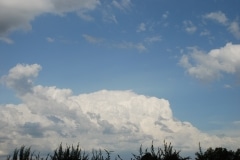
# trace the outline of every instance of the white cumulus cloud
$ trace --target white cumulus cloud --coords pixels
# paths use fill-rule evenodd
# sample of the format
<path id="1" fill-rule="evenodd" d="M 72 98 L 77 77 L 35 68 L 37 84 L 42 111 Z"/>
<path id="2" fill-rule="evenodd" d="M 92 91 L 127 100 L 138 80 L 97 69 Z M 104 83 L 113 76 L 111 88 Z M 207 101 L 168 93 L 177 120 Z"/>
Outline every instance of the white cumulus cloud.
<path id="1" fill-rule="evenodd" d="M 193 48 L 189 49 L 191 50 L 189 54 L 185 54 L 181 57 L 180 61 L 180 65 L 186 69 L 187 73 L 197 79 L 205 81 L 212 81 L 220 78 L 225 74 L 229 74 L 236 75 L 240 73 L 240 45 L 238 44 L 227 43 L 224 47 L 218 49 L 214 49 L 206 53 L 195 48 Z"/>
<path id="2" fill-rule="evenodd" d="M 9 70 L 9 74 L 1 78 L 1 81 L 8 87 L 15 90 L 18 94 L 24 94 L 30 91 L 31 91 L 33 84 L 33 78 L 37 77 L 39 70 L 41 70 L 41 66 L 37 64 L 30 65 L 24 64 L 26 65 L 19 64 Z"/>
<path id="3" fill-rule="evenodd" d="M 164 139 L 171 142 L 176 146 L 180 147 L 184 151 L 196 151 L 198 146 L 199 140 L 203 146 L 226 146 L 237 147 L 239 143 L 239 137 L 223 137 L 211 136 L 200 131 L 189 122 L 183 122 L 174 118 L 170 105 L 168 100 L 154 97 L 149 97 L 137 94 L 131 91 L 113 91 L 103 90 L 87 94 L 74 95 L 70 89 L 60 89 L 54 86 L 47 86 L 35 85 L 32 84 L 27 87 L 32 89 L 18 96 L 23 101 L 19 104 L 9 104 L 1 105 L 0 116 L 1 116 L 0 123 L 1 130 L 0 135 L 0 140 L 1 146 L 0 151 L 1 155 L 9 153 L 10 149 L 23 145 L 31 146 L 38 151 L 45 151 L 49 152 L 57 147 L 61 142 L 64 144 L 75 144 L 79 142 L 83 149 L 101 148 L 119 151 L 128 151 L 136 150 L 141 144 L 146 145 L 150 144 L 152 140 L 157 144 L 162 143 Z M 41 66 L 36 64 L 30 65 L 19 65 L 11 68 L 8 74 L 3 79 L 8 79 L 13 83 L 5 84 L 17 92 L 19 92 L 18 84 L 28 84 L 28 80 L 37 76 Z"/>

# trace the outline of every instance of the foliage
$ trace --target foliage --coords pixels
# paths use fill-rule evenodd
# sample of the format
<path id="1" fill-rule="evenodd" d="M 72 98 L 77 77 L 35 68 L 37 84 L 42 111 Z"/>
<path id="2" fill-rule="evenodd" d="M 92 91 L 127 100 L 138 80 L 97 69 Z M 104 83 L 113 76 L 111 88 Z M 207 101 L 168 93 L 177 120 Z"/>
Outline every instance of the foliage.
<path id="1" fill-rule="evenodd" d="M 31 152 L 31 148 L 25 148 L 25 146 L 23 146 L 19 149 L 15 149 L 12 156 L 8 155 L 7 160 L 49 160 L 109 160 L 111 159 L 109 151 L 105 150 L 106 154 L 106 158 L 100 149 L 99 151 L 96 150 L 92 150 L 92 156 L 93 157 L 89 158 L 89 155 L 79 147 L 79 143 L 76 148 L 72 145 L 73 146 L 66 146 L 65 150 L 62 145 L 61 143 L 58 148 L 54 150 L 54 151 L 53 155 L 46 155 L 48 156 L 44 158 L 39 155 L 40 154 L 35 155 L 34 152 Z"/>
<path id="2" fill-rule="evenodd" d="M 79 147 L 79 143 L 75 149 L 73 145 L 70 147 L 71 146 L 66 146 L 66 147 L 65 151 L 62 146 L 62 144 L 60 144 L 60 145 L 54 152 L 53 156 L 50 156 L 51 160 L 88 160 L 88 155 L 84 152 L 86 151 L 82 151 Z"/>
<path id="3" fill-rule="evenodd" d="M 92 154 L 91 160 L 110 160 L 111 159 L 110 152 L 106 150 L 105 151 L 107 155 L 106 159 L 105 157 L 104 159 L 104 155 L 103 155 L 101 150 L 98 151 L 94 150 L 93 149 Z"/>
<path id="4" fill-rule="evenodd" d="M 143 153 L 142 148 L 142 146 L 140 146 L 139 154 L 138 156 L 133 154 L 134 158 L 133 160 L 187 160 L 191 158 L 187 157 L 184 158 L 180 156 L 180 151 L 173 150 L 173 147 L 170 142 L 168 145 L 167 142 L 164 141 L 164 145 L 162 150 L 160 147 L 158 147 L 156 153 L 155 151 L 155 147 L 154 149 L 153 142 L 150 149 L 150 151 L 149 153 L 147 148 L 145 151 L 145 153 Z"/>
<path id="5" fill-rule="evenodd" d="M 240 160 L 240 149 L 239 149 L 235 152 L 231 150 L 227 150 L 226 148 L 218 147 L 214 149 L 210 148 L 212 147 L 209 148 L 203 153 L 199 142 L 199 152 L 197 152 L 195 153 L 196 157 L 196 160 Z"/>
<path id="6" fill-rule="evenodd" d="M 102 150 L 92 150 L 91 154 L 88 154 L 79 147 L 79 143 L 76 147 L 66 145 L 65 149 L 61 143 L 58 148 L 54 151 L 52 155 L 50 154 L 44 157 L 40 157 L 40 154 L 35 154 L 35 152 L 32 152 L 30 147 L 21 146 L 20 149 L 14 149 L 12 156 L 10 154 L 5 160 L 111 160 L 111 151 L 106 150 L 105 149 L 103 153 Z M 187 160 L 191 158 L 187 157 L 180 157 L 180 151 L 174 150 L 172 144 L 164 141 L 163 149 L 159 147 L 155 148 L 152 143 L 150 150 L 146 149 L 145 148 L 144 152 L 141 144 L 138 155 L 133 154 L 133 158 L 130 160 Z M 240 160 L 240 149 L 235 150 L 237 151 L 228 150 L 225 148 L 218 147 L 214 149 L 210 147 L 210 148 L 203 152 L 199 142 L 199 151 L 195 153 L 195 160 Z M 119 155 L 115 159 L 123 160 Z"/>
<path id="7" fill-rule="evenodd" d="M 7 160 L 42 160 L 44 159 L 39 157 L 41 156 L 39 154 L 35 155 L 37 154 L 34 154 L 34 152 L 31 152 L 31 148 L 30 147 L 28 148 L 24 147 L 26 146 L 21 146 L 20 149 L 15 149 L 11 158 L 10 154 L 7 158 Z"/>

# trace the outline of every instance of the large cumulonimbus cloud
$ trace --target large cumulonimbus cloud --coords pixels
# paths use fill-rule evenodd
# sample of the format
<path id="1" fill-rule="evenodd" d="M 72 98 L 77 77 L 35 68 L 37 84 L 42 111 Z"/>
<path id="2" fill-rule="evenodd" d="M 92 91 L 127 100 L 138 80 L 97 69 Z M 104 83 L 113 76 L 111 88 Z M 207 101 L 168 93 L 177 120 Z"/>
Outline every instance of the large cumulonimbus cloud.
<path id="1" fill-rule="evenodd" d="M 206 53 L 197 49 L 198 48 L 190 48 L 190 52 L 189 54 L 185 54 L 181 57 L 180 61 L 180 65 L 186 69 L 187 73 L 197 79 L 204 81 L 212 81 L 220 78 L 225 74 L 229 74 L 238 76 L 240 72 L 240 45 L 238 44 L 227 43 L 224 47 L 218 49 L 214 49 Z"/>
<path id="2" fill-rule="evenodd" d="M 0 140 L 1 146 L 0 151 L 0 155 L 7 154 L 17 146 L 26 145 L 42 152 L 49 152 L 57 147 L 61 142 L 64 144 L 76 144 L 78 141 L 82 147 L 86 149 L 99 148 L 104 148 L 117 151 L 135 151 L 142 144 L 148 147 L 152 141 L 157 144 L 161 144 L 164 139 L 171 142 L 177 147 L 181 148 L 182 151 L 196 151 L 200 141 L 203 146 L 226 146 L 237 147 L 240 141 L 238 136 L 236 138 L 211 136 L 200 131 L 188 122 L 183 122 L 175 119 L 172 113 L 169 102 L 167 100 L 154 97 L 148 97 L 143 95 L 139 95 L 131 91 L 113 91 L 103 90 L 87 94 L 74 95 L 70 89 L 60 89 L 54 86 L 47 86 L 35 85 L 31 82 L 37 76 L 41 66 L 37 64 L 29 65 L 18 64 L 13 68 L 9 70 L 9 74 L 4 76 L 1 80 L 9 87 L 17 92 L 22 103 L 18 104 L 10 104 L 0 105 L 0 126 L 1 130 L 0 135 Z M 23 91 L 19 86 L 29 84 L 28 89 Z"/>

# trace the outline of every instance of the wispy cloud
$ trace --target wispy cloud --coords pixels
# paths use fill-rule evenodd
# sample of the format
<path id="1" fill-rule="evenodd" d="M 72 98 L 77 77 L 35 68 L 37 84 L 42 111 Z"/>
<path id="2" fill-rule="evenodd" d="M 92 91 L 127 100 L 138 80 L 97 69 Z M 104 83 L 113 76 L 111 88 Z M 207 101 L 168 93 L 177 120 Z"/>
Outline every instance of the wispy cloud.
<path id="1" fill-rule="evenodd" d="M 211 34 L 210 31 L 205 29 L 206 30 L 203 30 L 200 34 L 200 36 L 209 36 Z"/>
<path id="2" fill-rule="evenodd" d="M 150 43 L 157 42 L 162 40 L 161 37 L 162 36 L 152 36 L 154 37 L 149 37 L 145 38 L 145 42 Z"/>
<path id="3" fill-rule="evenodd" d="M 146 24 L 142 22 L 142 24 L 141 22 L 137 28 L 136 32 L 142 32 L 146 30 Z"/>
<path id="4" fill-rule="evenodd" d="M 224 88 L 229 89 L 233 88 L 232 87 L 231 85 L 227 84 L 226 85 L 225 83 Z"/>
<path id="5" fill-rule="evenodd" d="M 15 42 L 13 40 L 7 37 L 0 37 L 0 41 L 1 41 L 8 44 L 13 44 Z"/>
<path id="6" fill-rule="evenodd" d="M 93 17 L 90 15 L 84 10 L 82 11 L 77 11 L 77 15 L 81 18 L 86 21 L 90 21 L 88 22 L 93 21 L 94 21 L 94 17 Z"/>
<path id="7" fill-rule="evenodd" d="M 46 40 L 47 42 L 52 43 L 56 40 L 55 39 L 50 37 L 47 37 Z"/>
<path id="8" fill-rule="evenodd" d="M 169 15 L 169 12 L 167 10 L 163 15 L 162 13 L 162 18 L 167 19 Z"/>
<path id="9" fill-rule="evenodd" d="M 228 23 L 228 19 L 224 13 L 220 11 L 216 12 L 212 12 L 204 15 L 203 17 L 206 19 L 214 20 L 215 21 L 221 24 L 226 25 Z"/>
<path id="10" fill-rule="evenodd" d="M 197 27 L 192 23 L 193 22 L 189 20 L 185 20 L 184 22 L 183 20 L 184 29 L 186 32 L 191 34 L 195 32 L 197 29 Z"/>
<path id="11" fill-rule="evenodd" d="M 112 3 L 113 6 L 121 10 L 123 10 L 130 9 L 131 5 L 131 0 L 124 0 L 116 1 L 118 0 L 113 0 Z"/>
<path id="12" fill-rule="evenodd" d="M 129 42 L 125 42 L 123 43 L 117 44 L 116 47 L 126 49 L 136 49 L 140 52 L 144 52 L 148 50 L 147 49 L 142 43 L 135 43 Z"/>
<path id="13" fill-rule="evenodd" d="M 236 21 L 233 21 L 229 20 L 227 16 L 223 12 L 219 11 L 217 12 L 212 12 L 204 15 L 203 18 L 206 19 L 212 20 L 217 22 L 222 25 L 226 26 L 228 31 L 235 37 L 238 39 L 240 39 L 240 31 L 239 22 L 235 20 Z"/>
<path id="14" fill-rule="evenodd" d="M 233 21 L 232 24 L 231 22 L 228 28 L 231 33 L 238 39 L 240 39 L 240 27 L 238 22 L 237 21 Z"/>
<path id="15" fill-rule="evenodd" d="M 85 40 L 91 43 L 100 43 L 104 41 L 102 40 L 104 39 L 95 37 L 85 34 L 81 35 L 83 36 Z"/>
<path id="16" fill-rule="evenodd" d="M 116 16 L 112 13 L 108 11 L 103 11 L 103 21 L 108 22 L 112 22 L 116 24 L 118 24 L 118 22 Z"/>

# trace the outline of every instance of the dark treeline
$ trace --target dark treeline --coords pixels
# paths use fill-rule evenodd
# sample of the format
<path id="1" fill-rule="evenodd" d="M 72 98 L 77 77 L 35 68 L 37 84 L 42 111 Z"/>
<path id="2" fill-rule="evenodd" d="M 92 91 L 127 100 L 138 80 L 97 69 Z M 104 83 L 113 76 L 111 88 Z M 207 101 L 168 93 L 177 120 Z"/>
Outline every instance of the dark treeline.
<path id="1" fill-rule="evenodd" d="M 195 158 L 187 157 L 183 157 L 180 155 L 180 151 L 176 151 L 170 143 L 168 144 L 164 141 L 163 148 L 155 148 L 152 143 L 151 148 L 143 150 L 141 145 L 138 154 L 132 154 L 131 160 L 187 160 L 191 159 L 200 160 L 240 160 L 240 149 L 235 150 L 237 151 L 228 150 L 225 148 L 219 147 L 214 149 L 210 147 L 206 151 L 202 151 L 201 147 L 199 142 L 199 150 L 195 154 Z M 107 150 L 101 151 L 103 150 L 94 150 L 93 149 L 91 153 L 87 153 L 81 149 L 78 144 L 75 148 L 72 144 L 72 146 L 66 146 L 64 149 L 61 143 L 58 148 L 54 150 L 52 154 L 49 153 L 47 156 L 41 157 L 40 153 L 36 154 L 36 152 L 32 152 L 30 147 L 28 148 L 24 146 L 20 147 L 20 149 L 15 149 L 12 154 L 7 157 L 6 156 L 6 160 L 109 160 L 113 159 L 118 160 L 123 160 L 119 154 L 115 157 L 111 157 L 111 152 Z"/>

